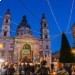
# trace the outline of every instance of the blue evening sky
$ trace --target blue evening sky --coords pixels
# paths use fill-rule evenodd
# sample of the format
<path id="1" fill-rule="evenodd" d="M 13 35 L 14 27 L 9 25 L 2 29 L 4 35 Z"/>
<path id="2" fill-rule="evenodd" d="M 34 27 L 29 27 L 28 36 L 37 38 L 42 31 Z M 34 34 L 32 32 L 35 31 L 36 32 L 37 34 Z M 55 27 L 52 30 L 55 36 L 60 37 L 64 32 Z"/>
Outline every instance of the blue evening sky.
<path id="1" fill-rule="evenodd" d="M 70 17 L 71 9 L 72 8 L 72 3 L 74 4 L 73 6 L 73 9 L 72 10 L 71 20 L 70 19 L 69 28 L 68 28 L 68 33 L 66 35 L 69 41 L 69 43 L 70 43 L 71 47 L 73 46 L 73 37 L 72 36 L 71 28 L 74 22 L 75 22 L 75 0 L 74 0 L 74 3 L 73 3 L 73 0 L 2 0 L 0 1 L 0 16 L 4 17 L 5 13 L 8 8 L 10 9 L 10 12 L 11 12 L 11 21 L 13 22 L 11 23 L 11 36 L 15 36 L 16 35 L 15 32 L 16 32 L 16 30 L 19 23 L 21 22 L 22 18 L 23 15 L 26 15 L 27 18 L 27 20 L 33 31 L 33 35 L 37 37 L 40 37 L 41 17 L 42 17 L 43 12 L 45 15 L 48 23 L 48 27 L 49 27 L 50 34 L 49 34 L 51 39 L 51 50 L 52 50 L 52 52 L 58 51 L 60 48 L 61 47 L 61 34 L 54 19 L 55 21 L 51 11 L 48 2 L 47 1 L 49 1 L 50 5 L 51 5 L 52 10 L 54 14 L 58 24 L 61 30 L 63 32 L 63 31 L 65 32 L 68 26 L 69 18 Z M 0 17 L 0 27 L 2 27 L 3 18 Z M 1 28 L 0 28 L 0 31 L 1 31 Z"/>

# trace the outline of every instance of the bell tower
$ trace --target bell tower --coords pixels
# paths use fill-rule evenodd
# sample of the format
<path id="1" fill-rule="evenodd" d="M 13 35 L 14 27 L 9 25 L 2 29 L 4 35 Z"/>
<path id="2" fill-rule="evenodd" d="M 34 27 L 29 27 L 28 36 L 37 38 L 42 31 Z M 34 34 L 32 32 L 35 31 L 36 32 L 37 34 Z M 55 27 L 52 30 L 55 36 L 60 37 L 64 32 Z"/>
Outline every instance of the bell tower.
<path id="1" fill-rule="evenodd" d="M 10 37 L 10 29 L 11 21 L 10 14 L 10 10 L 8 8 L 5 14 L 2 26 L 2 30 L 1 35 L 4 36 Z"/>
<path id="2" fill-rule="evenodd" d="M 47 21 L 44 14 L 42 15 L 41 24 L 41 36 L 43 47 L 43 51 L 44 57 L 52 55 L 51 54 L 51 48 L 50 45 L 51 47 L 50 43 L 51 45 L 50 41 L 51 43 L 50 39 L 48 26 Z"/>

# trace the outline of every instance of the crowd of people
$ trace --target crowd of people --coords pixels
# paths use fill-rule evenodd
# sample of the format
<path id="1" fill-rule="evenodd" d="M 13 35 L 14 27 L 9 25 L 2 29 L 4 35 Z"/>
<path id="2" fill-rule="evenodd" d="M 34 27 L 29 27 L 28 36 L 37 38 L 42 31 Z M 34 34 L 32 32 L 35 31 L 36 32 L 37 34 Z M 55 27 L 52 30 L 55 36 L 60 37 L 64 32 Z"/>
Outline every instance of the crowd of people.
<path id="1" fill-rule="evenodd" d="M 69 65 L 60 63 L 59 61 L 56 66 L 55 66 L 52 62 L 51 67 L 47 66 L 47 62 L 44 60 L 39 64 L 34 64 L 36 65 L 31 64 L 31 65 L 28 63 L 20 62 L 22 63 L 13 63 L 15 64 L 11 63 L 7 63 L 9 62 L 4 63 L 3 62 L 0 70 L 1 74 L 0 75 L 75 75 L 75 64 L 71 64 Z M 57 70 L 55 70 L 55 67 L 57 67 Z"/>
<path id="2" fill-rule="evenodd" d="M 1 70 L 0 71 L 1 71 L 1 75 L 49 75 L 50 71 L 48 66 L 47 68 L 47 64 L 46 66 L 47 62 L 43 60 L 41 63 L 41 65 L 39 64 L 35 64 L 35 65 L 27 63 L 21 62 L 22 63 L 18 63 L 12 64 L 14 63 L 7 63 L 9 62 L 2 64 Z"/>
<path id="3" fill-rule="evenodd" d="M 75 63 L 63 63 L 65 64 L 58 62 L 56 65 L 56 67 L 52 62 L 51 67 L 51 71 L 54 72 L 54 75 L 75 75 Z"/>

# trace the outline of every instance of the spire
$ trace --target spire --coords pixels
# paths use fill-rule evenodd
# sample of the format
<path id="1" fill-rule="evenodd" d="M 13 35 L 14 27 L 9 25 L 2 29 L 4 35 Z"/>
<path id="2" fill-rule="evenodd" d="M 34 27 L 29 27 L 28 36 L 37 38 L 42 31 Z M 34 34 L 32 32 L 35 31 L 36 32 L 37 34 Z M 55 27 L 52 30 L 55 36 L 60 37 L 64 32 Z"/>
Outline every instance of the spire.
<path id="1" fill-rule="evenodd" d="M 11 18 L 10 11 L 8 8 L 5 14 L 3 23 L 2 28 L 2 34 L 1 32 L 2 36 L 5 36 L 10 37 L 10 32 L 11 24 L 11 20 L 10 16 Z"/>
<path id="2" fill-rule="evenodd" d="M 10 14 L 10 9 L 7 9 L 6 14 Z"/>
<path id="3" fill-rule="evenodd" d="M 45 18 L 45 14 L 43 12 L 42 19 Z"/>
<path id="4" fill-rule="evenodd" d="M 24 15 L 21 22 L 18 27 L 25 26 L 26 27 L 31 28 L 29 24 L 27 22 L 26 16 Z"/>
<path id="5" fill-rule="evenodd" d="M 31 28 L 27 21 L 25 14 L 22 18 L 20 25 L 19 23 L 16 33 L 17 31 L 17 35 L 22 35 L 29 34 L 33 35 L 32 34 Z M 24 29 L 21 29 L 22 28 Z"/>
<path id="6" fill-rule="evenodd" d="M 22 21 L 23 22 L 27 22 L 26 17 L 24 14 Z"/>

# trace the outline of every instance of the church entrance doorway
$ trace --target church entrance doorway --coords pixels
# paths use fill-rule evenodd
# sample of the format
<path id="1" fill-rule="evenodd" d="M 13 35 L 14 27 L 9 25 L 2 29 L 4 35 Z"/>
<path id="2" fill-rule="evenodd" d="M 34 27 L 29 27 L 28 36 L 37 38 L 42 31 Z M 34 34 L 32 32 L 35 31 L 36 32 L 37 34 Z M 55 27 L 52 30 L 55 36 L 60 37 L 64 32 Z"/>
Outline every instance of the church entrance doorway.
<path id="1" fill-rule="evenodd" d="M 32 62 L 33 56 L 33 52 L 31 50 L 31 46 L 29 44 L 25 44 L 23 47 L 22 54 L 21 52 L 22 57 L 22 61 L 28 63 Z"/>

